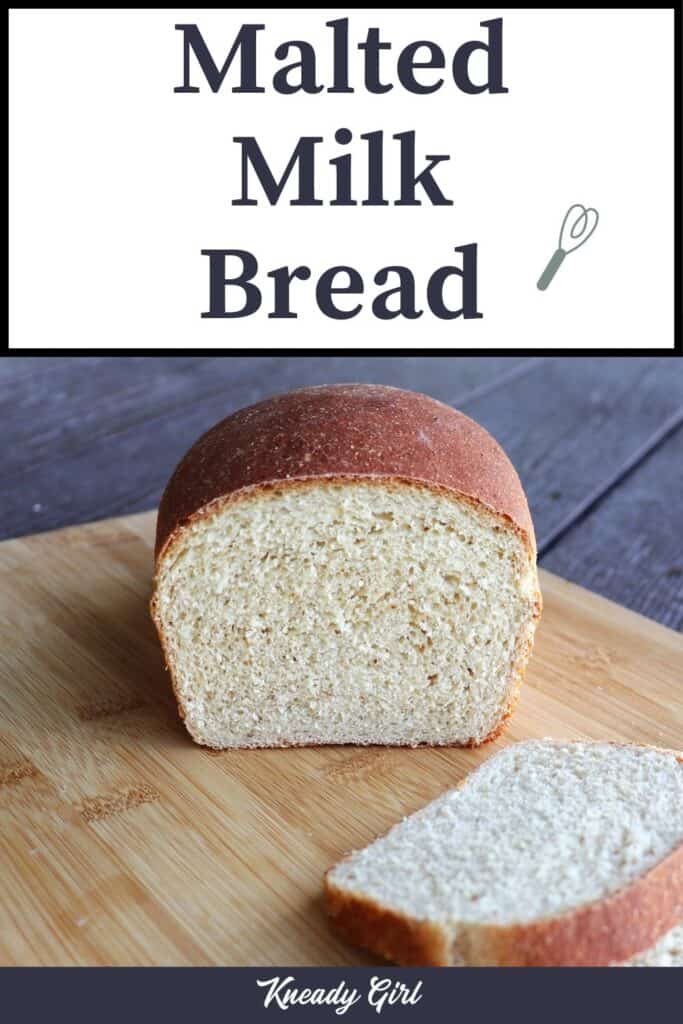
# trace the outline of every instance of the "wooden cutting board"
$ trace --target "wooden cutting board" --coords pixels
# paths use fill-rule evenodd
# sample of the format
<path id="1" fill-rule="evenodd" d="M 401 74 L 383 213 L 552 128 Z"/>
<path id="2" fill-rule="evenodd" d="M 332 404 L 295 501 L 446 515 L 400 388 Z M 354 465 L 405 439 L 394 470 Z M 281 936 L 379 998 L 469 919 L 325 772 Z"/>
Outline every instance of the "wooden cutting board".
<path id="1" fill-rule="evenodd" d="M 605 738 L 683 747 L 683 637 L 549 574 L 542 574 L 545 609 L 523 697 L 504 737 L 476 751 L 445 749 L 326 748 L 213 753 L 191 744 L 178 720 L 147 608 L 152 567 L 153 514 L 144 514 L 1 543 L 0 554 L 0 959 L 3 964 L 97 964 L 348 965 L 374 962 L 337 940 L 327 925 L 320 898 L 322 872 L 349 848 L 358 847 L 450 786 L 501 746 L 528 737 Z"/>

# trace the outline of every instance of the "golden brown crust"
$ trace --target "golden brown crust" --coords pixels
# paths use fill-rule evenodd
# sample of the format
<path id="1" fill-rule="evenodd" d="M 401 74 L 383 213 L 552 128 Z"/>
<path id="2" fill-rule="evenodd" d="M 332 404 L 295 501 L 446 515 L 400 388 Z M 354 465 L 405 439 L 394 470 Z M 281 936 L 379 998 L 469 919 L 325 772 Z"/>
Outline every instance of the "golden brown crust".
<path id="1" fill-rule="evenodd" d="M 244 489 L 297 480 L 372 478 L 400 478 L 443 488 L 472 498 L 514 523 L 525 535 L 530 548 L 536 551 L 533 527 L 522 485 L 508 457 L 486 430 L 461 413 L 425 395 L 394 388 L 360 384 L 307 388 L 276 396 L 234 413 L 212 428 L 195 443 L 177 467 L 163 495 L 157 523 L 156 556 L 159 560 L 174 533 L 205 507 Z"/>
<path id="2" fill-rule="evenodd" d="M 504 966 L 511 967 L 606 966 L 623 963 L 654 946 L 666 933 L 683 921 L 683 847 L 683 843 L 650 870 L 609 896 L 554 917 L 517 925 L 463 924 L 449 928 L 407 917 L 360 895 L 341 890 L 330 881 L 331 867 L 324 879 L 326 906 L 335 926 L 349 941 L 404 966 Z M 654 747 L 663 752 L 676 754 L 680 764 L 683 759 L 677 752 Z"/>
<path id="3" fill-rule="evenodd" d="M 445 930 L 428 922 L 411 919 L 399 913 L 380 906 L 372 900 L 357 897 L 353 899 L 333 885 L 326 875 L 325 880 L 325 893 L 326 907 L 337 931 L 350 943 L 368 950 L 402 966 L 444 966 L 451 965 L 450 943 Z"/>

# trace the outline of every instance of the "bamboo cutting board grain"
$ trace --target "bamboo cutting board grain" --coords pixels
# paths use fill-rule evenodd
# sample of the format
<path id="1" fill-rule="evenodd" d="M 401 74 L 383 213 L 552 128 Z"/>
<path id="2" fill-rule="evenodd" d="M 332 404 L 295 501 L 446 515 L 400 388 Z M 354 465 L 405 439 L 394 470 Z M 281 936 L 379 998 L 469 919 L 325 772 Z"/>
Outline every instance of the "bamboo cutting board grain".
<path id="1" fill-rule="evenodd" d="M 361 845 L 462 778 L 464 774 L 506 743 L 528 737 L 607 738 L 683 748 L 683 637 L 548 574 L 542 574 L 545 609 L 523 697 L 504 737 L 478 750 L 362 748 L 347 747 L 213 753 L 192 744 L 179 723 L 148 611 L 154 518 L 151 513 L 0 543 L 0 961 L 4 964 L 117 964 L 348 965 L 374 962 L 337 940 L 327 925 L 320 899 L 322 872 L 344 852 Z"/>

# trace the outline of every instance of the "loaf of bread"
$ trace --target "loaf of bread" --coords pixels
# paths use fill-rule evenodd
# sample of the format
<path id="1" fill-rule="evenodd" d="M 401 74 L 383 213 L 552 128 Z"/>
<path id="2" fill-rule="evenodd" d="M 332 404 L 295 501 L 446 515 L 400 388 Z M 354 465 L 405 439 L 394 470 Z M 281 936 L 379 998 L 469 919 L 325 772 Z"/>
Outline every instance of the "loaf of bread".
<path id="1" fill-rule="evenodd" d="M 683 758 L 675 752 L 628 745 L 531 741 L 512 745 L 485 762 L 459 786 L 401 822 L 365 849 L 351 854 L 329 871 L 325 879 L 326 901 L 334 923 L 346 938 L 402 965 L 559 966 L 673 965 L 683 963 Z"/>
<path id="2" fill-rule="evenodd" d="M 155 584 L 151 607 L 184 722 L 195 741 L 214 748 L 331 744 L 479 744 L 496 735 L 513 707 L 529 656 L 540 607 L 533 529 L 524 493 L 514 468 L 494 439 L 471 419 L 426 396 L 389 387 L 342 385 L 310 388 L 271 398 L 229 416 L 198 440 L 177 467 L 163 495 L 158 517 Z"/>

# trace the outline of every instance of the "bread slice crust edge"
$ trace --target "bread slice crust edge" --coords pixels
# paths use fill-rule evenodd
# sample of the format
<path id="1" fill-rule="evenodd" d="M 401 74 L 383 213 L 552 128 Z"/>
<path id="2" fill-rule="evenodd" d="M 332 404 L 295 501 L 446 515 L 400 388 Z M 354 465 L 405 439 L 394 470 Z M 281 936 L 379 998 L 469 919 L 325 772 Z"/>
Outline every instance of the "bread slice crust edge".
<path id="1" fill-rule="evenodd" d="M 566 967 L 608 966 L 626 961 L 648 949 L 680 922 L 683 916 L 683 844 L 647 873 L 608 897 L 562 915 L 524 924 L 506 926 L 470 924 L 455 928 L 410 918 L 359 895 L 352 895 L 339 889 L 326 877 L 325 884 L 326 907 L 337 931 L 350 942 L 402 966 L 435 966 Z"/>
<path id="2" fill-rule="evenodd" d="M 471 923 L 439 924 L 412 918 L 361 895 L 342 890 L 329 877 L 337 864 L 329 869 L 324 878 L 324 897 L 327 911 L 337 931 L 350 942 L 402 966 L 591 967 L 619 965 L 648 950 L 672 929 L 683 922 L 683 846 L 683 842 L 649 870 L 609 895 L 562 914 L 525 923 L 506 925 Z M 665 750 L 644 744 L 614 744 L 614 746 L 641 746 L 648 749 Z M 667 749 L 676 756 L 679 764 L 683 764 L 683 755 Z M 466 776 L 455 789 L 461 788 L 467 780 Z"/>

